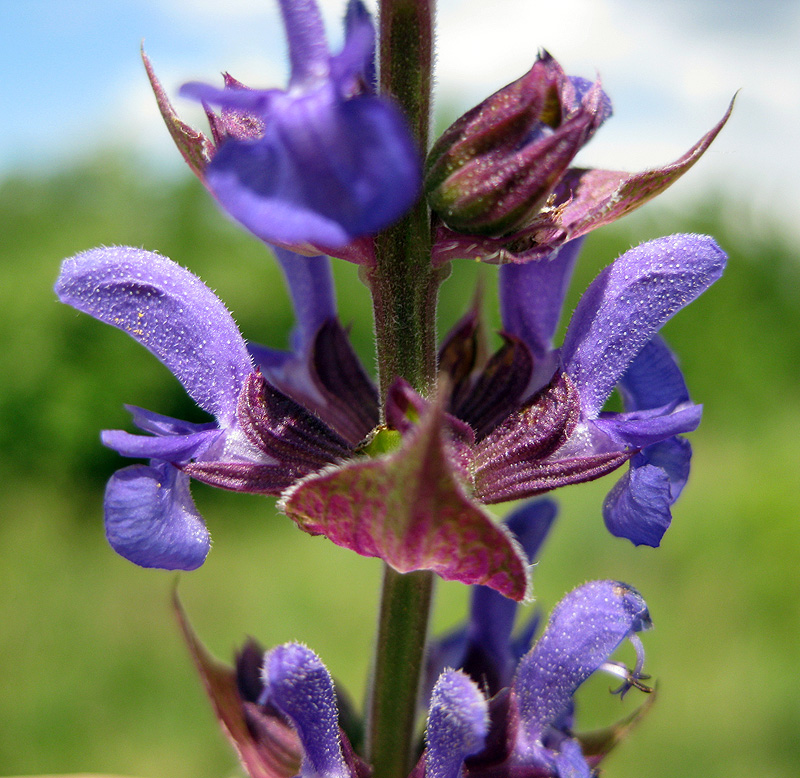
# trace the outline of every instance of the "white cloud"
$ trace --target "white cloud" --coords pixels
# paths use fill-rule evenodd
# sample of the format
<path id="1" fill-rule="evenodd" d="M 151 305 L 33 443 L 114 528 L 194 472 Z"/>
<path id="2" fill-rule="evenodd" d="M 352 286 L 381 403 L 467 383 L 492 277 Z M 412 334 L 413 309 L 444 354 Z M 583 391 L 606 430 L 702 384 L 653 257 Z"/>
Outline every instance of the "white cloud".
<path id="1" fill-rule="evenodd" d="M 735 198 L 749 197 L 762 209 L 784 209 L 787 219 L 800 205 L 800 190 L 795 175 L 800 166 L 800 146 L 794 139 L 800 119 L 797 85 L 800 81 L 800 59 L 794 51 L 800 36 L 800 5 L 771 2 L 756 14 L 749 4 L 737 5 L 669 0 L 658 4 L 616 0 L 567 0 L 557 3 L 498 0 L 491 4 L 478 0 L 443 0 L 440 15 L 438 92 L 462 111 L 526 71 L 538 47 L 548 48 L 569 72 L 590 77 L 598 70 L 615 104 L 615 115 L 580 157 L 582 163 L 633 170 L 660 165 L 677 158 L 720 118 L 734 92 L 741 88 L 733 118 L 695 170 L 662 198 L 664 202 L 705 191 L 711 181 Z"/>

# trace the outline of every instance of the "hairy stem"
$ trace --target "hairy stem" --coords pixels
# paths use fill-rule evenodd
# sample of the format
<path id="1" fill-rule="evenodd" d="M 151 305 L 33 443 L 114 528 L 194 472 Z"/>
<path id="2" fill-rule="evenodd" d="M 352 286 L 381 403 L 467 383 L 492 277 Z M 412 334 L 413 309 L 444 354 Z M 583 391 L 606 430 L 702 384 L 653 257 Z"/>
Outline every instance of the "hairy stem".
<path id="1" fill-rule="evenodd" d="M 372 764 L 375 778 L 407 778 L 413 764 L 413 748 L 416 738 L 416 718 L 420 682 L 433 586 L 433 574 L 427 570 L 402 575 L 385 564 L 381 606 L 376 645 L 376 660 L 372 678 L 370 719 L 367 734 L 368 761 Z"/>
<path id="2" fill-rule="evenodd" d="M 423 394 L 431 393 L 436 379 L 436 298 L 443 275 L 431 267 L 430 214 L 422 197 L 402 220 L 376 237 L 376 265 L 365 274 L 373 296 L 380 391 L 383 401 L 394 378 L 402 377 Z M 366 757 L 376 778 L 406 778 L 411 769 L 420 681 L 423 669 L 434 576 L 426 570 L 403 575 L 385 565 L 371 688 L 368 704 Z M 428 146 L 433 29 L 433 0 L 380 0 L 380 91 L 396 99 L 408 118 L 422 154 Z"/>
<path id="3" fill-rule="evenodd" d="M 410 212 L 397 223 L 376 237 L 376 266 L 366 273 L 373 297 L 380 384 L 383 398 L 392 381 L 400 375 L 419 390 L 427 393 L 433 386 L 436 366 L 436 300 L 443 273 L 431 267 L 430 214 L 423 196 Z M 380 87 L 382 93 L 390 95 L 399 103 L 408 119 L 422 155 L 428 147 L 433 29 L 433 0 L 382 0 L 380 11 Z"/>

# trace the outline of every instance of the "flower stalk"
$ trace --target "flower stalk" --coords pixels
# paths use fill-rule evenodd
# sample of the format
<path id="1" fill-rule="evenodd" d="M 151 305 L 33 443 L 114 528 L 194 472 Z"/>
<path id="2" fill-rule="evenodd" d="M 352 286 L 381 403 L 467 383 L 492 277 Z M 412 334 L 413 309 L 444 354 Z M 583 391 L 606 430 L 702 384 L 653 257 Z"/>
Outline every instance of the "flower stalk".
<path id="1" fill-rule="evenodd" d="M 385 564 L 373 673 L 371 681 L 366 747 L 367 761 L 373 765 L 375 778 L 406 778 L 413 767 L 413 749 L 416 737 L 416 717 L 433 589 L 433 574 L 429 571 L 419 571 L 406 574 L 399 573 Z"/>
<path id="2" fill-rule="evenodd" d="M 432 393 L 436 370 L 436 303 L 439 285 L 447 273 L 432 267 L 430 217 L 425 199 L 421 197 L 406 216 L 376 237 L 376 264 L 364 272 L 372 293 L 381 404 L 383 410 L 390 385 L 399 376 L 424 395 Z M 404 778 L 411 768 L 419 690 L 423 667 L 434 579 L 430 570 L 401 574 L 385 564 L 369 701 L 367 708 L 367 761 L 372 765 L 374 778 Z M 414 138 L 422 154 L 427 150 L 429 130 L 434 0 L 381 0 L 379 15 L 380 93 L 394 97 L 408 118 Z"/>
<path id="3" fill-rule="evenodd" d="M 388 388 L 396 377 L 403 377 L 415 388 L 426 394 L 432 389 L 436 367 L 436 340 L 435 317 L 438 286 L 447 273 L 432 268 L 430 214 L 424 198 L 420 198 L 404 218 L 376 236 L 376 266 L 366 271 L 367 280 L 372 292 L 376 331 L 377 359 L 381 397 L 385 399 Z M 424 154 L 428 146 L 432 55 L 433 3 L 429 0 L 385 0 L 380 6 L 380 92 L 396 100 L 407 117 L 420 153 Z"/>

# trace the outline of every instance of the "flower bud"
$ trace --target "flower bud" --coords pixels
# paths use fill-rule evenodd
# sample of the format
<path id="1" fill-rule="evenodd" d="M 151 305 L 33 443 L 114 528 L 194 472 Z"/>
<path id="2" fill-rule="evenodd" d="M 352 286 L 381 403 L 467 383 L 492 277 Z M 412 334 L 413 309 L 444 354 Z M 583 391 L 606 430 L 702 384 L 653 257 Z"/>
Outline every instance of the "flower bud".
<path id="1" fill-rule="evenodd" d="M 500 90 L 457 120 L 437 141 L 427 158 L 425 188 L 431 208 L 451 230 L 466 233 L 500 237 L 520 229 L 544 206 L 574 156 L 611 112 L 610 103 L 597 83 L 593 85 L 582 79 L 567 77 L 557 62 L 543 51 L 527 74 Z"/>

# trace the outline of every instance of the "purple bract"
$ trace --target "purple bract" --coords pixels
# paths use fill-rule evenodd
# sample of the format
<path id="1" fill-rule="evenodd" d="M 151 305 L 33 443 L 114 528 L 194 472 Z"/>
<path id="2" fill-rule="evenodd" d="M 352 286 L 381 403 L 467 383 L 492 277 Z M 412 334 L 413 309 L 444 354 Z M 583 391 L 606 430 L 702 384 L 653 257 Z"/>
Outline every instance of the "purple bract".
<path id="1" fill-rule="evenodd" d="M 733 103 L 720 121 L 677 161 L 663 167 L 634 174 L 622 172 L 568 167 L 576 154 L 611 113 L 611 102 L 598 85 L 577 77 L 567 77 L 556 61 L 546 52 L 541 54 L 528 73 L 499 91 L 456 121 L 437 141 L 426 160 L 425 190 L 435 217 L 434 265 L 465 257 L 495 264 L 524 263 L 545 258 L 556 248 L 629 213 L 662 192 L 687 171 L 706 151 L 729 117 Z"/>

